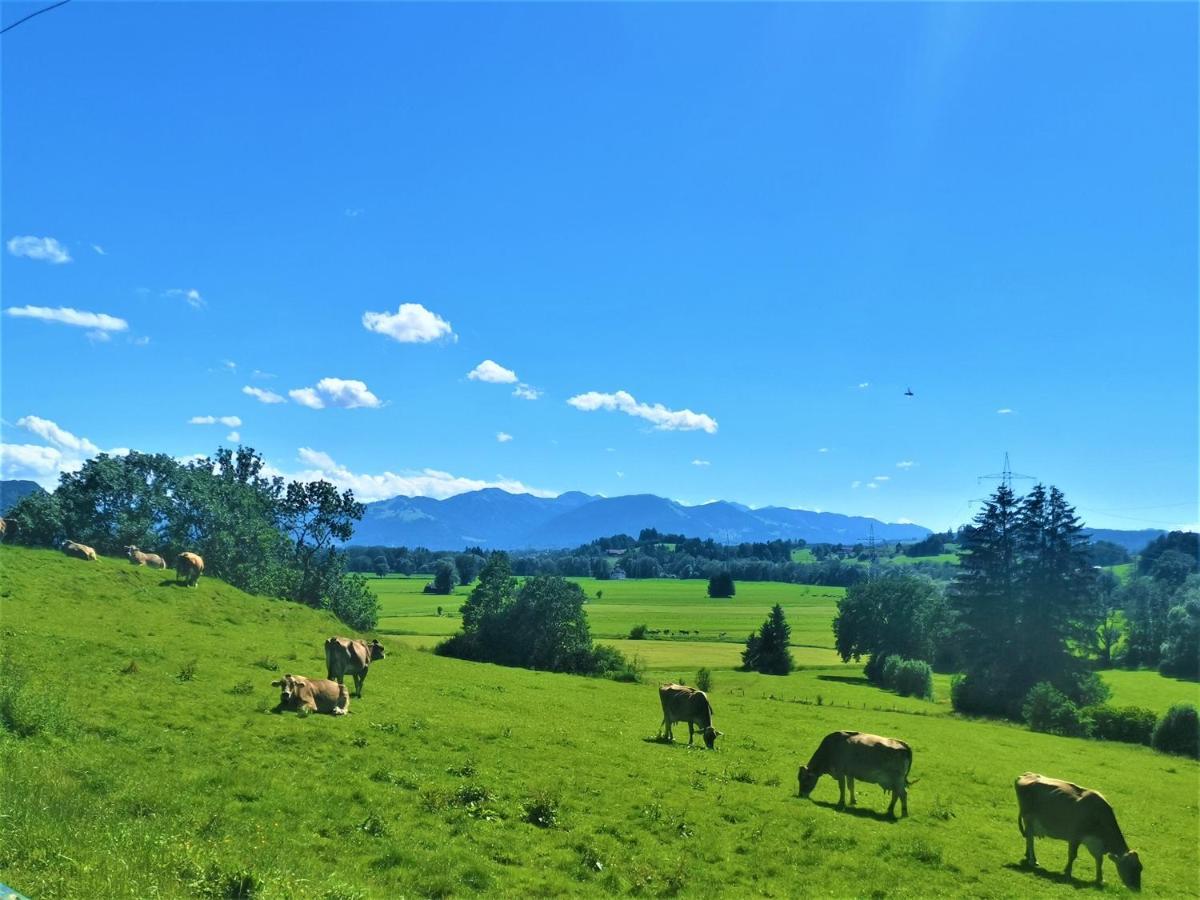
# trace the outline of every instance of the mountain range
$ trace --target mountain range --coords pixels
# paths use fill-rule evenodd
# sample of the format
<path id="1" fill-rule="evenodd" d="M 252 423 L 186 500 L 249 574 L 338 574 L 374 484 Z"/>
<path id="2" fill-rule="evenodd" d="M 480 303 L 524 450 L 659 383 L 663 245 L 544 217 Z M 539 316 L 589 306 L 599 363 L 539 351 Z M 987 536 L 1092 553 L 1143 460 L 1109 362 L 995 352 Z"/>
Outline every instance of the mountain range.
<path id="1" fill-rule="evenodd" d="M 575 547 L 601 537 L 624 533 L 635 536 L 644 528 L 726 543 L 756 542 L 780 539 L 803 539 L 810 543 L 866 542 L 873 528 L 877 541 L 922 540 L 931 530 L 916 524 L 886 523 L 870 518 L 776 507 L 755 509 L 725 500 L 690 507 L 649 493 L 608 498 L 571 491 L 550 499 L 489 488 L 439 500 L 421 497 L 397 497 L 367 504 L 365 517 L 356 527 L 353 543 L 362 545 L 417 546 L 451 550 L 477 545 L 485 549 L 557 549 Z"/>

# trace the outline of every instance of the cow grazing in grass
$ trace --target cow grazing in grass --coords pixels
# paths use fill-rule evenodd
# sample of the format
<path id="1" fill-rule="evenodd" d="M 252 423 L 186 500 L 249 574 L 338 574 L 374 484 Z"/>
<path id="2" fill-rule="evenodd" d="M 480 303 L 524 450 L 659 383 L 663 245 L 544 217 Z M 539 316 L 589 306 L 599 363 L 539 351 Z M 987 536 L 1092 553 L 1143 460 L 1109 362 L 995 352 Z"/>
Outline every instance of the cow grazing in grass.
<path id="1" fill-rule="evenodd" d="M 897 799 L 901 802 L 902 815 L 907 817 L 907 777 L 912 764 L 912 750 L 907 744 L 899 740 L 851 731 L 841 731 L 827 734 L 807 765 L 801 766 L 798 771 L 799 793 L 800 797 L 808 797 L 822 775 L 829 775 L 837 779 L 839 788 L 839 808 L 845 807 L 847 783 L 849 787 L 851 805 L 856 805 L 855 780 L 877 784 L 893 794 L 887 813 L 894 818 Z"/>
<path id="2" fill-rule="evenodd" d="M 98 557 L 95 550 L 89 546 L 69 540 L 65 540 L 61 545 L 61 549 L 65 554 L 90 561 L 96 561 Z"/>
<path id="3" fill-rule="evenodd" d="M 287 674 L 280 679 L 272 682 L 272 686 L 279 687 L 281 692 L 280 699 L 275 711 L 306 709 L 313 712 L 328 713 L 336 716 L 348 714 L 349 705 L 349 695 L 344 685 L 326 679 L 309 679 L 303 676 Z"/>
<path id="4" fill-rule="evenodd" d="M 204 569 L 204 561 L 199 555 L 189 552 L 182 552 L 177 556 L 175 566 L 177 582 L 183 581 L 189 586 L 195 586 Z"/>
<path id="5" fill-rule="evenodd" d="M 1065 875 L 1070 878 L 1080 844 L 1084 845 L 1093 856 L 1096 864 L 1095 884 L 1102 884 L 1102 865 L 1105 854 L 1112 858 L 1122 882 L 1131 890 L 1140 891 L 1142 866 L 1136 851 L 1130 850 L 1122 834 L 1111 806 L 1101 794 L 1071 783 L 1026 772 L 1014 782 L 1019 807 L 1018 827 L 1026 842 L 1025 864 L 1032 867 L 1037 865 L 1034 850 L 1034 836 L 1045 836 L 1067 841 L 1069 845 Z"/>
<path id="6" fill-rule="evenodd" d="M 325 652 L 327 667 L 327 677 L 341 684 L 346 674 L 353 675 L 356 697 L 361 697 L 370 662 L 385 659 L 384 647 L 376 640 L 368 641 L 336 637 L 330 637 L 325 643 Z"/>
<path id="7" fill-rule="evenodd" d="M 159 555 L 151 553 L 144 552 L 134 545 L 131 545 L 126 548 L 126 553 L 131 563 L 138 566 L 148 566 L 154 569 L 167 569 L 166 561 Z"/>
<path id="8" fill-rule="evenodd" d="M 689 746 L 693 743 L 695 730 L 701 729 L 707 749 L 714 749 L 715 739 L 723 734 L 715 730 L 712 724 L 712 709 L 705 692 L 681 685 L 672 683 L 660 685 L 659 692 L 663 713 L 662 729 L 667 741 L 673 741 L 672 726 L 675 722 L 687 722 L 689 729 Z"/>

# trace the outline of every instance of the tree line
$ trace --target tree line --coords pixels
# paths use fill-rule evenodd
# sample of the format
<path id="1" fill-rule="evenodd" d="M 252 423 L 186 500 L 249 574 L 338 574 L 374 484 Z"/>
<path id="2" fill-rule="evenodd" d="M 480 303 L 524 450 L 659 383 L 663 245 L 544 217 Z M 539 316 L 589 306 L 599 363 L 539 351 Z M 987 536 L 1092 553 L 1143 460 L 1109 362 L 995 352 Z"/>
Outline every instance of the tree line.
<path id="1" fill-rule="evenodd" d="M 53 493 L 38 492 L 22 499 L 5 517 L 13 523 L 11 541 L 32 546 L 58 546 L 65 538 L 88 544 L 102 554 L 121 555 L 129 544 L 157 552 L 170 560 L 184 550 L 199 553 L 205 560 L 206 572 L 248 592 L 281 598 L 332 611 L 354 629 L 370 630 L 378 619 L 378 602 L 361 577 L 346 575 L 346 556 L 337 546 L 352 537 L 354 524 L 365 512 L 349 490 L 340 492 L 329 481 L 291 482 L 266 474 L 263 458 L 252 448 L 243 446 L 235 450 L 221 448 L 212 456 L 183 463 L 167 455 L 132 452 L 121 457 L 102 454 L 84 463 L 78 472 L 64 473 Z"/>

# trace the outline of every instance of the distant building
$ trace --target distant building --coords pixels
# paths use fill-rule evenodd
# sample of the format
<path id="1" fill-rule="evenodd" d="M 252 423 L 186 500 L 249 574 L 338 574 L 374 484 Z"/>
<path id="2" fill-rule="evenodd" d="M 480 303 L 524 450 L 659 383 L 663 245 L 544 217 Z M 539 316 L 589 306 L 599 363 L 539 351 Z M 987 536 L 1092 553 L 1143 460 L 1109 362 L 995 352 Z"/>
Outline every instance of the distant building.
<path id="1" fill-rule="evenodd" d="M 620 556 L 624 555 L 626 551 L 621 549 L 609 549 L 605 552 L 610 556 Z"/>
<path id="2" fill-rule="evenodd" d="M 619 568 L 615 568 L 610 575 L 610 580 L 623 580 L 627 578 L 627 576 L 624 570 Z"/>

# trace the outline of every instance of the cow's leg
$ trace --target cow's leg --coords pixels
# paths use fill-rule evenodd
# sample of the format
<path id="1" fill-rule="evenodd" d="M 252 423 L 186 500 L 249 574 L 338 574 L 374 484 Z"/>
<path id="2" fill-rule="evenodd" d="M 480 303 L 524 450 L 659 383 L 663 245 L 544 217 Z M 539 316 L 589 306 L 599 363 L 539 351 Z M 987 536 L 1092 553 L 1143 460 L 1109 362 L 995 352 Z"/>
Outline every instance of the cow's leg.
<path id="1" fill-rule="evenodd" d="M 363 685 L 367 674 L 365 670 L 363 673 L 354 675 L 356 691 L 357 696 L 361 698 L 362 696 Z"/>
<path id="2" fill-rule="evenodd" d="M 693 721 L 689 719 L 688 721 L 689 735 L 689 746 L 693 745 L 694 737 L 694 725 Z"/>
<path id="3" fill-rule="evenodd" d="M 837 776 L 839 788 L 839 797 L 838 808 L 840 809 L 845 807 L 846 790 L 846 779 L 844 775 L 839 773 Z"/>
<path id="4" fill-rule="evenodd" d="M 661 733 L 668 742 L 673 742 L 672 723 L 670 716 L 664 713 L 664 717 L 661 728 Z"/>
<path id="5" fill-rule="evenodd" d="M 907 791 L 906 787 L 901 787 L 900 792 L 900 797 L 902 812 L 902 817 L 907 817 L 908 813 L 907 806 Z M 895 801 L 893 797 L 893 806 Z"/>
<path id="6" fill-rule="evenodd" d="M 1025 818 L 1023 832 L 1025 837 L 1026 843 L 1025 863 L 1031 868 L 1036 867 L 1037 863 L 1034 848 L 1034 840 L 1033 825 L 1032 820 Z"/>
<path id="7" fill-rule="evenodd" d="M 1079 846 L 1079 842 L 1075 840 L 1069 841 L 1068 860 L 1065 870 L 1065 874 L 1068 878 L 1072 878 L 1072 870 L 1074 862 L 1076 858 Z"/>
<path id="8" fill-rule="evenodd" d="M 1096 866 L 1096 874 L 1095 881 L 1098 886 L 1103 884 L 1102 877 L 1103 853 L 1094 853 L 1094 855 Z"/>
<path id="9" fill-rule="evenodd" d="M 847 780 L 850 798 L 850 806 L 856 806 L 856 800 L 855 781 L 853 775 L 848 775 Z"/>
<path id="10" fill-rule="evenodd" d="M 887 811 L 887 817 L 894 819 L 895 817 L 895 807 L 899 796 L 897 791 L 893 790 L 891 792 L 891 799 Z"/>

